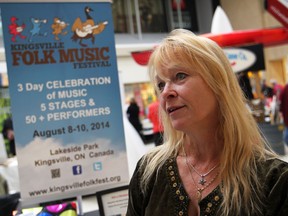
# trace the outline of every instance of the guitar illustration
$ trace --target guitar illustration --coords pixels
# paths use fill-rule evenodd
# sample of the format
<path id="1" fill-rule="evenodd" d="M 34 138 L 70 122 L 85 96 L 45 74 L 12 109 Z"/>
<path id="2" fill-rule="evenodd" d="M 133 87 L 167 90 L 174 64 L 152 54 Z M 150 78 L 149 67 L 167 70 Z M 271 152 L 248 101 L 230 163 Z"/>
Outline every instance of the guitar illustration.
<path id="1" fill-rule="evenodd" d="M 89 7 L 85 7 L 84 11 L 86 15 L 86 20 L 83 21 L 79 18 L 81 17 L 76 18 L 72 26 L 72 30 L 74 33 L 72 37 L 71 36 L 72 41 L 73 41 L 77 42 L 79 39 L 79 44 L 84 47 L 88 45 L 83 43 L 82 42 L 83 39 L 87 40 L 90 39 L 93 44 L 94 44 L 96 34 L 100 34 L 105 28 L 108 23 L 108 21 L 101 22 L 97 24 L 94 21 L 90 14 L 93 10 L 93 9 Z"/>
<path id="2" fill-rule="evenodd" d="M 89 34 L 97 34 L 97 31 L 98 27 L 100 31 L 101 28 L 102 30 L 104 26 L 108 24 L 108 21 L 106 21 L 101 23 L 97 25 L 95 25 L 93 26 L 89 24 L 82 27 L 81 29 L 77 28 L 76 30 L 76 34 L 80 37 L 84 38 Z M 95 29 L 96 31 L 94 31 Z M 100 33 L 99 31 L 98 32 Z"/>

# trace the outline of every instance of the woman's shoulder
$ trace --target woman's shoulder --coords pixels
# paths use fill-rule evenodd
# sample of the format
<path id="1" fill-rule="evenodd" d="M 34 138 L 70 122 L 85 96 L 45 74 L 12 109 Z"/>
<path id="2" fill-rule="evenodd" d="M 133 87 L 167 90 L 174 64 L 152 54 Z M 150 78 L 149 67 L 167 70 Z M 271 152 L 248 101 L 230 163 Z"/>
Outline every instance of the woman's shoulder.
<path id="1" fill-rule="evenodd" d="M 288 162 L 285 161 L 279 158 L 272 158 L 274 159 L 269 159 L 259 164 L 261 172 L 261 176 L 265 179 L 263 179 L 266 183 L 268 186 L 269 184 L 271 188 L 272 187 L 276 185 L 274 184 L 278 184 L 282 182 L 288 182 Z"/>
<path id="2" fill-rule="evenodd" d="M 149 163 L 152 163 L 152 161 L 158 161 L 157 164 L 161 166 L 160 167 L 166 163 L 168 162 L 166 161 L 173 159 L 175 160 L 175 157 L 171 156 L 164 156 L 161 152 L 161 148 L 164 146 L 162 145 L 156 147 L 152 149 L 151 149 L 140 158 L 137 163 L 137 167 L 140 168 L 146 167 Z"/>
<path id="3" fill-rule="evenodd" d="M 159 151 L 158 147 L 154 147 L 156 148 L 151 149 L 139 158 L 136 165 L 135 171 L 141 172 L 142 170 L 142 173 L 150 162 L 151 164 L 151 161 L 155 160 L 155 159 L 157 156 L 157 154 Z"/>
<path id="4" fill-rule="evenodd" d="M 283 172 L 288 171 L 288 162 L 280 158 L 272 158 L 267 160 L 263 163 L 263 167 L 268 171 L 270 170 L 274 172 L 278 171 L 282 173 Z"/>
<path id="5" fill-rule="evenodd" d="M 266 198 L 267 207 L 266 205 L 267 213 L 264 215 L 277 215 L 282 216 L 287 215 L 288 209 L 288 183 L 287 185 L 288 179 L 288 163 L 285 161 L 278 158 L 273 159 L 269 159 L 263 163 L 263 170 L 262 177 L 264 177 L 261 182 L 264 187 L 264 189 L 267 199 Z"/>

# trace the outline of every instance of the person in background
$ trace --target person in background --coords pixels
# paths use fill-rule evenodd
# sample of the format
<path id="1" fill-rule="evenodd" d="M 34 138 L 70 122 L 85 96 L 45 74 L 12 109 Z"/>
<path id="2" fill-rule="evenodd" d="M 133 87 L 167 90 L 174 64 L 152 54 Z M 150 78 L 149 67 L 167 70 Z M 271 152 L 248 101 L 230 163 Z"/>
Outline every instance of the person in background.
<path id="1" fill-rule="evenodd" d="M 284 87 L 280 84 L 274 79 L 271 79 L 270 82 L 272 84 L 273 94 L 272 98 L 271 113 L 271 124 L 279 124 L 281 120 L 280 111 L 280 95 Z"/>
<path id="2" fill-rule="evenodd" d="M 265 98 L 271 98 L 273 95 L 273 89 L 267 85 L 266 80 L 267 79 L 263 79 L 261 87 L 261 92 Z"/>
<path id="3" fill-rule="evenodd" d="M 159 101 L 157 98 L 156 101 L 152 102 L 148 107 L 148 119 L 152 122 L 153 126 L 154 140 L 155 146 L 158 146 L 162 144 L 163 142 L 163 128 L 159 118 Z"/>
<path id="4" fill-rule="evenodd" d="M 142 139 L 142 125 L 140 121 L 140 116 L 139 118 L 140 111 L 139 107 L 136 102 L 134 98 L 131 98 L 130 101 L 130 105 L 128 107 L 126 112 L 128 117 L 129 122 L 131 123 L 141 137 Z"/>
<path id="5" fill-rule="evenodd" d="M 241 88 L 243 92 L 245 97 L 246 97 L 248 101 L 250 101 L 254 99 L 254 97 L 252 89 L 249 78 L 247 72 L 241 72 L 237 74 L 238 76 L 238 81 Z"/>
<path id="6" fill-rule="evenodd" d="M 266 79 L 263 79 L 261 86 L 261 90 L 262 96 L 261 96 L 263 104 L 264 104 L 264 114 L 266 118 L 266 113 L 269 113 L 269 118 L 265 120 L 264 118 L 265 121 L 270 121 L 271 113 L 271 104 L 273 100 L 273 89 L 269 86 L 267 84 Z"/>
<path id="7" fill-rule="evenodd" d="M 16 149 L 15 144 L 14 133 L 12 119 L 13 118 L 9 117 L 8 118 L 4 120 L 3 125 L 2 133 L 4 138 L 9 140 L 9 151 L 8 155 L 13 156 L 17 155 L 16 154 Z"/>
<path id="8" fill-rule="evenodd" d="M 129 196 L 127 212 L 127 216 L 138 216 L 181 215 L 185 216 L 206 215 L 217 215 L 226 216 L 237 215 L 286 216 L 288 211 L 288 163 L 280 160 L 278 155 L 270 148 L 265 138 L 261 133 L 254 118 L 246 107 L 246 99 L 242 92 L 236 77 L 232 70 L 230 63 L 222 49 L 213 41 L 205 37 L 197 36 L 188 30 L 175 29 L 155 48 L 149 59 L 148 67 L 151 81 L 156 90 L 160 103 L 160 113 L 164 131 L 164 144 L 153 148 L 139 160 L 129 184 Z"/>
<path id="9" fill-rule="evenodd" d="M 272 85 L 273 92 L 273 96 L 274 94 L 277 98 L 278 99 L 280 95 L 280 94 L 282 91 L 284 87 L 280 84 L 274 79 L 271 79 L 270 81 Z"/>
<path id="10" fill-rule="evenodd" d="M 280 112 L 282 116 L 284 124 L 283 137 L 284 150 L 286 155 L 288 155 L 288 84 L 286 84 L 284 88 L 281 92 L 279 97 L 280 103 Z"/>

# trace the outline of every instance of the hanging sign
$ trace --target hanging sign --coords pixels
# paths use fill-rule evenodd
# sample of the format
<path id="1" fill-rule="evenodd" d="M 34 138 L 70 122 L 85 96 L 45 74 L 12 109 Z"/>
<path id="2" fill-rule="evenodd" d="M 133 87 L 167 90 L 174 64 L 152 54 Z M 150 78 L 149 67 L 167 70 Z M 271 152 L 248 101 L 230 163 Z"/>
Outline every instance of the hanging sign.
<path id="1" fill-rule="evenodd" d="M 259 44 L 254 45 L 238 47 L 226 48 L 223 49 L 225 53 L 231 64 L 232 68 L 235 73 L 240 72 L 256 71 L 265 69 L 264 57 L 263 50 L 263 45 Z"/>
<path id="2" fill-rule="evenodd" d="M 128 167 L 124 134 L 122 113 L 116 57 L 112 14 L 110 1 L 63 2 L 55 1 L 27 2 L 19 1 L 0 1 L 2 24 L 5 46 L 13 122 L 14 126 L 20 180 L 21 198 L 24 203 L 36 203 L 88 194 L 128 182 Z"/>
<path id="3" fill-rule="evenodd" d="M 269 13 L 275 17 L 278 21 L 284 25 L 284 27 L 288 28 L 288 1 L 286 0 L 267 0 L 267 9 Z"/>

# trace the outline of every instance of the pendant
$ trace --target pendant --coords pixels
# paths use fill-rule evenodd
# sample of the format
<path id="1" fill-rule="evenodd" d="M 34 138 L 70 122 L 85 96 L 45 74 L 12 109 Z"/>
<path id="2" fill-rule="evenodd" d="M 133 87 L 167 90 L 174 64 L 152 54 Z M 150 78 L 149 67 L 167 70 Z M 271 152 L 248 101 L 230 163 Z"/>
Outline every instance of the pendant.
<path id="1" fill-rule="evenodd" d="M 207 182 L 206 181 L 202 175 L 201 178 L 198 182 L 199 184 L 203 185 Z"/>
<path id="2" fill-rule="evenodd" d="M 198 189 L 196 194 L 198 202 L 198 204 L 201 200 L 202 198 L 202 190 L 200 189 Z"/>

